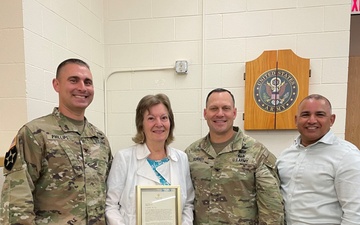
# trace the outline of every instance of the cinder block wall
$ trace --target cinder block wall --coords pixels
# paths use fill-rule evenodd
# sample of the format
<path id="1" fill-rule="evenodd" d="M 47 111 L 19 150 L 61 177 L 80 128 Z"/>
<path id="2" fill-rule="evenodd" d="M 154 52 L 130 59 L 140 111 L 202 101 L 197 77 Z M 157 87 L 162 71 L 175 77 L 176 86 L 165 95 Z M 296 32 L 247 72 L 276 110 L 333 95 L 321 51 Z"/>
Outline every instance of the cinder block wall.
<path id="1" fill-rule="evenodd" d="M 245 63 L 256 58 L 265 50 L 291 49 L 299 56 L 310 59 L 312 74 L 310 81 L 310 92 L 324 94 L 332 101 L 337 118 L 333 130 L 340 136 L 344 136 L 345 120 L 350 18 L 350 1 L 297 1 L 207 0 L 175 1 L 161 0 L 157 1 L 143 0 L 73 1 L 5 0 L 0 8 L 0 69 L 2 82 L 0 82 L 0 153 L 4 155 L 12 139 L 22 124 L 36 117 L 49 113 L 57 103 L 57 96 L 51 85 L 57 64 L 67 57 L 80 57 L 89 63 L 93 72 L 96 91 L 95 98 L 86 115 L 95 125 L 107 132 L 114 152 L 132 144 L 131 137 L 135 134 L 134 115 L 136 105 L 140 98 L 147 94 L 162 92 L 168 94 L 172 102 L 176 122 L 174 147 L 182 149 L 208 132 L 207 126 L 202 116 L 205 98 L 208 92 L 215 87 L 226 87 L 234 93 L 238 110 L 236 125 L 243 129 L 242 114 L 244 110 L 244 79 Z M 258 139 L 277 155 L 292 142 L 293 138 L 297 135 L 297 131 L 250 131 L 246 133 Z M 176 59 L 189 61 L 189 70 L 187 75 L 176 74 L 173 69 Z"/>
<path id="2" fill-rule="evenodd" d="M 264 50 L 292 49 L 298 56 L 310 59 L 311 68 L 310 93 L 319 93 L 329 97 L 338 119 L 332 129 L 343 138 L 345 130 L 345 120 L 350 18 L 350 1 L 254 1 L 250 0 L 238 1 L 221 0 L 187 1 L 138 1 L 128 0 L 118 1 L 105 1 L 105 76 L 109 76 L 106 82 L 106 129 L 114 152 L 132 144 L 131 137 L 135 134 L 134 115 L 136 104 L 143 95 L 162 92 L 167 94 L 171 99 L 175 115 L 176 126 L 175 131 L 176 139 L 172 146 L 182 149 L 186 148 L 190 143 L 206 134 L 209 130 L 202 116 L 206 94 L 215 87 L 226 87 L 234 93 L 238 110 L 236 125 L 243 129 L 242 114 L 244 110 L 244 82 L 245 62 L 256 59 Z M 261 141 L 273 152 L 277 155 L 286 147 L 290 145 L 297 135 L 297 131 L 247 131 L 247 133 Z M 189 71 L 187 75 L 178 75 L 172 70 L 162 70 L 173 66 L 178 59 L 186 59 L 189 63 Z"/>
<path id="3" fill-rule="evenodd" d="M 4 155 L 17 131 L 24 123 L 40 116 L 51 113 L 54 106 L 58 106 L 58 97 L 52 86 L 52 80 L 55 76 L 57 65 L 66 58 L 75 57 L 85 60 L 90 66 L 93 73 L 95 88 L 95 98 L 86 115 L 94 124 L 104 130 L 104 96 L 103 88 L 104 66 L 104 40 L 103 17 L 103 1 L 84 1 L 80 0 L 70 1 L 6 0 L 1 3 L 0 12 L 0 71 L 1 75 L 0 90 L 0 156 Z"/>

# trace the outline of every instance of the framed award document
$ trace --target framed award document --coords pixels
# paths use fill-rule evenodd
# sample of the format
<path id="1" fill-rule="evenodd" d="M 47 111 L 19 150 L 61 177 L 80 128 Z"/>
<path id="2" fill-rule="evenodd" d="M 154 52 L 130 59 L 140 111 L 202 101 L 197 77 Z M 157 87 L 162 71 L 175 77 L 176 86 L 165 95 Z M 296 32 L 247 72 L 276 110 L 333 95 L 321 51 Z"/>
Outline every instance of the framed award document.
<path id="1" fill-rule="evenodd" d="M 141 186 L 137 185 L 136 188 L 136 217 L 137 225 L 181 225 L 181 207 L 180 200 L 181 202 L 180 190 L 180 186 L 165 186 L 161 185 L 151 186 Z"/>

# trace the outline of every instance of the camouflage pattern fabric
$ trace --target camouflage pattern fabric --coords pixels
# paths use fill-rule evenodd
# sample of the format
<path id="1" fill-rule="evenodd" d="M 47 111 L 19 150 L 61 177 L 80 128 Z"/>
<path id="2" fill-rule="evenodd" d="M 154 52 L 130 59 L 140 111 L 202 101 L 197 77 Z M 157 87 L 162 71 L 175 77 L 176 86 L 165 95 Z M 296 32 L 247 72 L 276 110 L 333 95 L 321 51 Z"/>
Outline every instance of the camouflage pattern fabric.
<path id="1" fill-rule="evenodd" d="M 78 133 L 78 128 L 65 117 L 55 108 L 52 114 L 34 120 L 21 127 L 5 160 L 6 167 L 4 169 L 5 180 L 1 194 L 0 217 L 0 224 L 15 225 L 35 224 L 40 225 L 44 224 L 69 225 L 81 224 L 85 225 L 106 225 L 104 213 L 106 194 L 106 180 L 112 161 L 111 150 L 107 139 L 104 134 L 86 120 L 82 134 Z M 16 154 L 16 159 L 11 158 Z"/>
<path id="2" fill-rule="evenodd" d="M 242 225 L 280 225 L 284 224 L 284 210 L 283 201 L 280 190 L 280 183 L 275 166 L 276 157 L 266 149 L 266 147 L 252 138 L 246 135 L 236 127 L 233 129 L 237 131 L 236 138 L 217 155 L 209 140 L 209 135 L 191 144 L 185 151 L 188 155 L 192 179 L 195 190 L 195 199 L 194 203 L 195 211 L 195 215 L 194 224 L 201 225 L 217 225 L 221 224 Z"/>

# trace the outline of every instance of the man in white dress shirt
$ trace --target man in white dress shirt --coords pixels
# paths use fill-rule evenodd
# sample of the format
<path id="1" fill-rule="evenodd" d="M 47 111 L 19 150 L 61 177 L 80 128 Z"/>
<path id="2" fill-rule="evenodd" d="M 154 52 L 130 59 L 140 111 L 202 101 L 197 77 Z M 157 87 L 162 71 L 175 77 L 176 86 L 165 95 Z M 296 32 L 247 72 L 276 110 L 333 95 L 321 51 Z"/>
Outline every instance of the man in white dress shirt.
<path id="1" fill-rule="evenodd" d="M 302 225 L 306 224 L 317 225 L 360 225 L 360 152 L 357 147 L 351 143 L 337 137 L 334 134 L 330 129 L 335 120 L 335 114 L 332 114 L 331 104 L 328 99 L 323 96 L 316 94 L 307 96 L 300 104 L 295 120 L 300 135 L 289 148 L 283 151 L 277 161 L 277 165 L 279 172 L 281 183 L 281 189 L 285 203 L 286 217 L 287 225 Z"/>

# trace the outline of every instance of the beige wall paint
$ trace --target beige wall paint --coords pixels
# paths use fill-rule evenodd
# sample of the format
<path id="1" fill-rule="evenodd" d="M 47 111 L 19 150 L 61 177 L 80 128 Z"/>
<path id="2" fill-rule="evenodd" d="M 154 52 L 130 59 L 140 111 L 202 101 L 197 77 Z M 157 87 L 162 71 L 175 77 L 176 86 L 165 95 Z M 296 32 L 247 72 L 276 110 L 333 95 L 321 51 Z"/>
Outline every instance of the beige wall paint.
<path id="1" fill-rule="evenodd" d="M 244 110 L 244 81 L 245 63 L 256 58 L 265 50 L 292 49 L 298 56 L 310 59 L 312 74 L 310 81 L 310 92 L 323 94 L 332 101 L 337 118 L 333 131 L 340 136 L 344 136 L 347 78 L 350 14 L 350 1 L 264 1 L 238 0 L 156 1 L 111 0 L 105 2 L 105 49 L 106 75 L 117 71 L 121 72 L 111 75 L 107 82 L 106 102 L 107 114 L 107 132 L 114 152 L 132 144 L 131 137 L 135 134 L 134 115 L 136 104 L 143 95 L 163 92 L 170 96 L 174 109 L 176 126 L 175 131 L 176 139 L 172 146 L 183 150 L 192 142 L 206 134 L 208 129 L 202 115 L 206 94 L 215 87 L 226 87 L 234 93 L 238 112 L 235 124 L 243 129 L 242 114 Z M 248 131 L 247 133 L 261 141 L 273 152 L 277 155 L 290 144 L 297 135 L 297 131 Z M 179 59 L 189 60 L 189 71 L 187 75 L 178 75 L 172 70 L 162 71 L 162 67 L 171 67 Z M 137 69 L 145 70 L 140 72 L 129 72 Z"/>
<path id="2" fill-rule="evenodd" d="M 24 55 L 24 45 L 23 41 L 24 37 L 23 27 L 22 2 L 21 0 L 8 0 L 1 2 L 0 11 L 0 76 L 1 80 L 0 85 L 0 156 L 4 156 L 7 149 L 10 145 L 15 133 L 23 123 L 27 121 L 26 94 L 25 56 Z"/>
<path id="3" fill-rule="evenodd" d="M 57 105 L 57 96 L 50 85 L 58 63 L 68 57 L 80 57 L 90 64 L 95 80 L 96 92 L 94 101 L 87 113 L 87 118 L 101 129 L 106 130 L 114 152 L 131 144 L 131 137 L 135 134 L 134 119 L 135 107 L 140 98 L 147 94 L 163 92 L 169 95 L 174 109 L 176 125 L 174 147 L 182 149 L 207 133 L 207 126 L 202 116 L 206 94 L 215 87 L 224 87 L 230 89 L 235 95 L 238 114 L 235 124 L 243 128 L 242 114 L 244 110 L 244 80 L 245 62 L 255 59 L 265 50 L 278 49 L 291 49 L 301 57 L 310 58 L 312 74 L 310 81 L 310 92 L 324 94 L 332 101 L 337 120 L 332 130 L 340 136 L 344 136 L 345 124 L 348 57 L 349 53 L 350 1 L 337 0 L 333 1 L 265 1 L 261 2 L 249 0 L 193 0 L 189 1 L 177 0 L 106 0 L 47 1 L 39 0 L 5 0 L 0 7 L 0 39 L 8 41 L 0 47 L 8 51 L 0 53 L 0 74 L 12 74 L 0 78 L 8 84 L 0 93 L 0 154 L 4 154 L 17 130 L 25 122 L 34 118 L 51 112 L 52 107 Z M 258 139 L 277 155 L 292 142 L 293 138 L 297 135 L 297 131 L 253 131 L 247 133 Z M 186 59 L 189 63 L 189 71 L 187 75 L 177 75 L 172 68 L 178 59 Z"/>
<path id="4" fill-rule="evenodd" d="M 93 74 L 95 89 L 95 96 L 94 101 L 87 111 L 86 115 L 90 121 L 100 128 L 104 129 L 104 101 L 103 88 L 104 66 L 104 52 L 103 1 L 99 0 L 52 1 L 34 0 L 6 0 L 1 2 L 0 13 L 0 58 L 0 71 L 1 75 L 0 90 L 0 155 L 4 155 L 17 131 L 24 123 L 40 116 L 51 113 L 54 106 L 58 104 L 58 97 L 51 84 L 57 65 L 66 58 L 75 57 L 85 60 L 90 66 Z"/>

